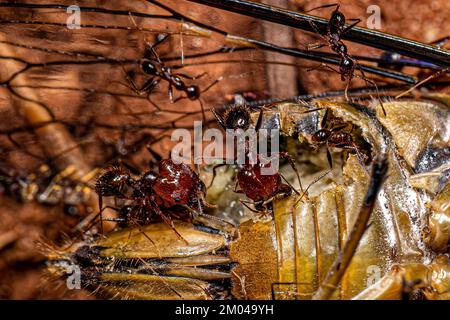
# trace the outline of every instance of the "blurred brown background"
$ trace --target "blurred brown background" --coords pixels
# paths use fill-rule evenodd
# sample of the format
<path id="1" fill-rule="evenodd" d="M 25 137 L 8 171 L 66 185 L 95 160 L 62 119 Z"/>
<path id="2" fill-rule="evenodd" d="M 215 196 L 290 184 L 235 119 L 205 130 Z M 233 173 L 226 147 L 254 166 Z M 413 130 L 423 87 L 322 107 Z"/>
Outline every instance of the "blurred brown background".
<path id="1" fill-rule="evenodd" d="M 154 137 L 170 133 L 171 127 L 190 127 L 194 119 L 201 120 L 198 102 L 183 100 L 173 105 L 168 102 L 166 84 L 162 83 L 152 98 L 165 112 L 155 113 L 155 108 L 144 99 L 129 97 L 115 97 L 98 93 L 101 89 L 133 95 L 120 66 L 97 65 L 87 66 L 71 65 L 36 68 L 28 71 L 22 80 L 28 84 L 93 89 L 98 91 L 87 92 L 58 89 L 36 89 L 39 99 L 50 108 L 59 120 L 86 122 L 90 119 L 120 126 L 139 123 L 148 129 L 107 130 L 93 126 L 85 135 L 74 136 L 76 140 L 83 143 L 84 160 L 92 167 L 102 167 L 118 149 L 117 140 L 129 145 L 147 134 Z M 41 275 L 45 265 L 43 256 L 36 247 L 36 241 L 64 244 L 64 236 L 81 218 L 63 213 L 62 206 L 45 206 L 35 202 L 21 203 L 0 193 L 0 299 L 37 299 L 92 298 L 87 291 L 68 291 L 63 285 L 55 289 L 56 284 L 48 281 Z M 321 70 L 309 72 L 303 67 L 273 65 L 256 61 L 280 61 L 310 66 L 316 64 L 273 53 L 258 52 L 217 55 L 194 61 L 198 63 L 219 60 L 235 60 L 233 62 L 198 65 L 183 68 L 182 72 L 193 75 L 208 72 L 198 83 L 203 89 L 216 79 L 224 78 L 201 97 L 206 109 L 229 102 L 235 92 L 252 92 L 259 98 L 277 97 L 282 98 L 305 93 L 315 93 L 333 89 L 343 89 L 345 85 L 337 74 Z M 0 33 L 10 41 L 60 50 L 88 52 L 115 58 L 140 59 L 146 41 L 153 42 L 157 33 L 147 33 L 137 29 L 129 18 L 102 14 L 82 14 L 82 23 L 131 26 L 132 30 L 107 30 L 89 29 L 73 30 L 52 26 L 37 26 L 12 23 L 0 23 Z M 450 2 L 446 0 L 422 1 L 399 0 L 393 1 L 358 0 L 354 1 L 338 1 L 346 17 L 362 19 L 361 26 L 366 26 L 368 5 L 378 5 L 381 10 L 381 31 L 428 43 L 450 34 L 450 24 L 447 20 L 450 12 Z M 282 46 L 303 48 L 318 38 L 303 32 L 183 1 L 161 1 L 188 16 L 236 35 L 262 39 Z M 7 20 L 17 19 L 39 21 L 65 21 L 66 14 L 53 10 L 40 10 L 0 8 L 0 18 Z M 3 87 L 0 92 L 0 115 L 4 120 L 0 125 L 1 130 L 24 126 L 26 122 L 15 107 L 10 92 Z M 39 162 L 14 149 L 6 138 L 1 137 L 0 144 L 5 151 L 0 159 L 3 165 L 30 171 L 38 167 Z M 142 12 L 164 12 L 143 1 L 115 1 L 113 7 L 109 1 L 79 1 L 79 5 L 104 7 Z M 185 36 L 183 40 L 183 50 L 185 55 L 218 48 L 224 41 L 219 37 L 206 38 Z M 16 55 L 30 62 L 54 61 L 64 59 L 76 60 L 80 59 L 26 49 L 14 48 Z M 265 3 L 300 11 L 331 3 L 323 0 L 316 1 L 264 0 Z M 151 21 L 135 18 L 138 27 L 177 32 L 179 24 L 169 21 Z M 28 133 L 18 136 L 19 143 L 28 150 L 41 154 L 46 154 L 34 135 Z M 161 56 L 181 56 L 180 37 L 174 36 L 172 42 L 157 49 Z M 377 57 L 381 51 L 348 42 L 350 53 Z M 150 157 L 145 150 L 134 154 L 127 154 L 139 168 L 144 169 Z M 3 80 L 18 68 L 17 63 L 3 60 L 0 75 Z M 136 82 L 142 84 L 146 79 L 135 65 L 126 65 L 125 70 L 134 72 Z M 171 145 L 163 142 L 154 147 L 163 155 L 167 155 Z M 332 9 L 320 9 L 311 14 L 329 18 Z M 180 119 L 180 111 L 198 111 Z M 24 3 L 49 3 L 46 1 L 20 1 Z M 53 1 L 59 4 L 73 4 L 68 1 Z M 411 67 L 404 72 L 417 72 Z M 163 130 L 155 125 L 167 126 Z M 6 55 L 2 48 L 0 55 Z"/>

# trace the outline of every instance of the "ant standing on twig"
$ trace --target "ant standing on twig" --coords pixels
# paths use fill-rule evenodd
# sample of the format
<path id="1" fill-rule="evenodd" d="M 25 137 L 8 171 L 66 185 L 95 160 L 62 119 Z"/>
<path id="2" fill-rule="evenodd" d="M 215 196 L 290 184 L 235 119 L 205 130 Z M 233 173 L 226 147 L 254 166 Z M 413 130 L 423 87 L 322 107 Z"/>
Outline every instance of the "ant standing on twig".
<path id="1" fill-rule="evenodd" d="M 234 190 L 236 192 L 245 194 L 250 200 L 240 200 L 240 202 L 252 212 L 261 213 L 270 212 L 272 201 L 277 197 L 284 197 L 289 196 L 292 192 L 299 193 L 287 180 L 280 172 L 269 174 L 264 174 L 261 172 L 263 168 L 267 168 L 271 163 L 267 159 L 267 155 L 257 154 L 257 160 L 255 164 L 250 163 L 249 154 L 247 142 L 245 148 L 245 163 L 239 168 L 236 179 L 236 184 Z M 245 130 L 249 129 L 252 123 L 250 111 L 245 105 L 237 105 L 226 110 L 223 115 L 219 115 L 214 109 L 212 111 L 217 120 L 224 130 Z M 272 157 L 280 159 L 286 159 L 296 174 L 302 191 L 303 191 L 299 173 L 295 165 L 294 159 L 286 151 L 269 154 L 269 158 Z M 262 126 L 262 121 L 264 108 L 262 106 L 255 128 L 257 134 Z M 213 169 L 213 181 L 216 174 L 217 168 L 226 164 L 218 164 Z M 264 155 L 266 161 L 260 161 Z M 285 180 L 286 184 L 281 182 Z M 253 205 L 254 209 L 249 206 Z"/>
<path id="2" fill-rule="evenodd" d="M 327 26 L 326 32 L 324 35 L 314 23 L 310 21 L 311 26 L 315 31 L 325 42 L 311 45 L 308 45 L 308 50 L 314 49 L 318 49 L 326 45 L 330 46 L 330 49 L 340 56 L 341 60 L 339 66 L 339 71 L 328 65 L 321 65 L 341 75 L 341 81 L 347 81 L 345 92 L 346 99 L 349 100 L 348 95 L 348 89 L 353 78 L 356 77 L 361 79 L 375 87 L 379 97 L 378 87 L 375 82 L 367 78 L 363 70 L 359 68 L 356 59 L 349 54 L 346 46 L 341 39 L 342 35 L 346 33 L 360 22 L 360 19 L 349 19 L 349 21 L 353 21 L 353 23 L 347 26 L 346 23 L 346 19 L 343 13 L 339 11 L 340 5 L 338 4 L 331 4 L 317 7 L 304 12 L 310 12 L 322 8 L 335 7 L 335 9 L 332 13 Z M 386 115 L 386 113 L 383 105 L 381 99 L 379 99 L 384 115 Z M 355 74 L 355 67 L 361 72 L 361 76 Z"/>

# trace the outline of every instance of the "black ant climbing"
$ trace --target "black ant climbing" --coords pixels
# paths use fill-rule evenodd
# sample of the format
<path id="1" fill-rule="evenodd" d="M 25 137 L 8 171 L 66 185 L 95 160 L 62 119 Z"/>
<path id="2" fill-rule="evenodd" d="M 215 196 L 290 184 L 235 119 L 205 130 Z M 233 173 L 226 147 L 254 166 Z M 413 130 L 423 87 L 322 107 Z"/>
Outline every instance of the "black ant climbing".
<path id="1" fill-rule="evenodd" d="M 299 181 L 301 190 L 302 188 L 299 173 L 291 156 L 286 152 L 271 153 L 269 157 L 265 156 L 265 161 L 261 161 L 263 154 L 258 154 L 256 163 L 252 164 L 249 160 L 249 151 L 247 142 L 244 147 L 245 149 L 245 163 L 239 169 L 237 174 L 236 183 L 234 191 L 245 194 L 250 200 L 240 200 L 240 202 L 250 210 L 254 212 L 261 213 L 270 212 L 272 201 L 277 197 L 284 197 L 288 196 L 294 192 L 299 194 L 295 188 L 291 186 L 281 173 L 265 174 L 262 173 L 263 168 L 267 168 L 271 164 L 268 158 L 286 159 L 295 172 Z M 212 110 L 217 120 L 224 130 L 248 130 L 252 124 L 251 114 L 249 108 L 243 105 L 237 105 L 226 110 L 223 115 L 219 115 L 215 110 Z M 262 125 L 262 121 L 264 108 L 261 108 L 255 128 L 258 133 Z M 213 169 L 213 181 L 216 174 L 216 169 L 225 164 L 218 164 Z M 281 182 L 283 178 L 287 184 Z M 248 206 L 253 205 L 254 209 Z"/>
<path id="2" fill-rule="evenodd" d="M 328 65 L 324 65 L 331 70 L 340 74 L 341 76 L 341 81 L 347 81 L 345 92 L 346 99 L 348 100 L 348 89 L 353 78 L 353 77 L 357 77 L 374 86 L 378 93 L 378 88 L 375 82 L 367 78 L 366 77 L 363 70 L 360 68 L 357 69 L 361 72 L 361 76 L 355 75 L 355 68 L 357 68 L 357 61 L 349 54 L 346 46 L 341 39 L 342 35 L 346 33 L 360 22 L 360 19 L 350 19 L 347 21 L 353 21 L 353 23 L 347 26 L 346 23 L 346 19 L 343 13 L 339 11 L 340 5 L 338 4 L 331 4 L 314 8 L 305 12 L 309 12 L 322 8 L 335 7 L 335 8 L 330 17 L 325 34 L 323 34 L 313 22 L 309 22 L 316 32 L 325 42 L 325 43 L 316 44 L 312 46 L 308 46 L 308 49 L 318 49 L 326 45 L 328 45 L 332 51 L 339 55 L 341 58 L 338 71 Z M 386 113 L 380 98 L 380 104 L 385 115 Z"/>
<path id="3" fill-rule="evenodd" d="M 359 151 L 354 141 L 351 133 L 343 130 L 350 126 L 347 124 L 337 124 L 333 121 L 329 121 L 329 109 L 326 110 L 321 122 L 321 128 L 312 135 L 311 139 L 314 145 L 318 147 L 324 145 L 326 145 L 327 159 L 331 169 L 332 167 L 332 157 L 330 151 L 331 147 L 344 149 L 348 150 L 353 151 L 357 154 L 359 160 L 362 161 L 364 158 Z M 312 112 L 317 111 L 320 109 L 312 109 L 307 112 Z"/>

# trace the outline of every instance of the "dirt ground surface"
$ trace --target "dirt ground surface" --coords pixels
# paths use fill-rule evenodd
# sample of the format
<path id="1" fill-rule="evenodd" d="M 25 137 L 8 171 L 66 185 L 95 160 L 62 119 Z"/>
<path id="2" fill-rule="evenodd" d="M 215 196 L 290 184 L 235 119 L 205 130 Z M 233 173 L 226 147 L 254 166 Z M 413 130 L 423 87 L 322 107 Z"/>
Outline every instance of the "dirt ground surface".
<path id="1" fill-rule="evenodd" d="M 62 205 L 53 206 L 40 204 L 35 201 L 23 203 L 5 194 L 0 194 L 0 299 L 94 299 L 88 290 L 67 290 L 64 285 L 48 281 L 45 275 L 45 257 L 39 247 L 39 243 L 62 245 L 67 242 L 66 236 L 81 218 L 64 212 Z M 305 68 L 260 64 L 230 63 L 186 68 L 188 74 L 198 74 L 208 70 L 207 80 L 201 80 L 204 86 L 221 75 L 227 77 L 205 94 L 203 102 L 207 109 L 227 102 L 234 92 L 254 92 L 259 98 L 274 97 L 287 97 L 305 93 L 316 93 L 328 90 L 345 88 L 339 75 L 321 70 L 307 72 Z M 450 34 L 450 24 L 447 20 L 450 13 L 450 0 L 423 1 L 419 0 L 386 1 L 382 0 L 337 1 L 346 17 L 362 19 L 361 26 L 365 27 L 368 17 L 367 8 L 371 5 L 379 5 L 381 16 L 381 31 L 428 43 Z M 138 58 L 146 39 L 142 34 L 135 36 L 136 30 L 128 32 L 124 40 L 118 36 L 119 32 L 110 32 L 103 37 L 99 34 L 90 37 L 81 31 L 71 38 L 59 39 L 60 33 L 33 26 L 0 24 L 0 33 L 6 34 L 12 31 L 27 37 L 14 40 L 46 45 L 65 50 L 85 50 L 92 45 L 98 54 L 131 58 Z M 259 38 L 285 46 L 296 46 L 302 48 L 307 44 L 315 42 L 318 38 L 300 31 L 264 22 L 177 0 L 176 10 L 237 35 Z M 58 118 L 73 119 L 77 117 L 86 118 L 90 115 L 99 116 L 104 120 L 121 125 L 126 120 L 111 117 L 112 112 L 127 110 L 117 106 L 122 103 L 110 98 L 88 93 L 82 95 L 78 94 L 42 91 L 39 96 L 51 106 Z M 49 71 L 31 71 L 30 81 L 78 86 L 94 84 L 130 92 L 129 88 L 114 84 L 114 79 L 123 79 L 123 70 L 116 68 L 110 72 L 99 71 L 100 66 L 93 66 L 88 69 L 69 69 Z M 94 144 L 83 147 L 85 160 L 91 168 L 104 165 L 107 144 L 110 148 L 121 137 L 119 133 L 111 133 L 98 129 L 90 139 L 103 139 L 103 145 Z M 25 121 L 11 107 L 12 99 L 5 89 L 0 92 L 0 114 L 5 120 L 1 126 L 2 130 L 23 126 Z M 291 0 L 264 0 L 269 4 L 300 11 L 331 3 L 324 0 L 307 1 Z M 36 168 L 36 161 L 19 152 L 11 152 L 0 160 L 22 169 Z M 255 54 L 240 56 L 245 58 L 273 60 L 305 64 L 305 62 L 276 54 L 259 52 Z M 31 15 L 24 10 L 0 9 L 0 17 L 38 19 L 38 14 Z M 378 56 L 381 51 L 359 45 L 349 43 L 349 53 Z M 210 46 L 209 39 L 186 40 L 187 51 Z M 130 5 L 131 1 L 122 1 L 123 7 L 138 10 L 148 10 L 148 6 L 142 3 Z M 184 100 L 182 110 L 199 110 L 198 103 Z M 154 145 L 158 152 L 165 154 L 170 150 L 170 144 L 161 143 Z M 23 144 L 39 153 L 44 152 L 25 136 Z M 128 17 L 114 21 L 106 16 L 102 21 L 132 25 Z M 321 9 L 311 13 L 328 19 L 331 9 Z M 86 5 L 107 6 L 108 1 L 80 1 Z M 136 164 L 142 168 L 149 159 L 137 154 Z M 134 110 L 143 109 L 141 102 L 130 102 L 125 105 Z M 202 118 L 198 112 L 192 117 L 183 120 L 185 124 Z M 17 53 L 31 59 L 39 59 L 18 48 Z M 178 48 L 177 42 L 174 47 L 162 48 L 166 55 Z M 142 121 L 150 123 L 163 120 L 150 117 Z M 166 89 L 162 88 L 161 99 L 167 99 Z M 0 143 L 2 147 L 9 144 L 4 138 Z M 414 68 L 407 68 L 404 72 L 416 72 Z M 151 129 L 149 133 L 162 132 L 158 129 Z M 41 57 L 50 59 L 48 55 L 40 53 Z M 365 84 L 356 80 L 352 85 Z M 315 63 L 306 63 L 311 67 Z M 50 19 L 48 15 L 42 20 Z M 169 123 L 173 120 L 163 119 Z"/>

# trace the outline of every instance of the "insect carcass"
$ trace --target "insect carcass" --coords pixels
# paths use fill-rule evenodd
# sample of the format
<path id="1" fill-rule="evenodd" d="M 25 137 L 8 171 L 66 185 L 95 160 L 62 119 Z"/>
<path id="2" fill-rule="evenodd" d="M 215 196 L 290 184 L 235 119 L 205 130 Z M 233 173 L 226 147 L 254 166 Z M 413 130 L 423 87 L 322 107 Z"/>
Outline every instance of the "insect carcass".
<path id="1" fill-rule="evenodd" d="M 387 177 L 378 196 L 368 225 L 349 266 L 331 298 L 336 299 L 396 299 L 421 296 L 430 299 L 450 299 L 450 266 L 448 260 L 448 252 L 450 209 L 448 169 L 449 161 L 449 99 L 445 96 L 431 95 L 418 100 L 404 100 L 385 102 L 386 117 L 379 106 L 376 111 L 359 104 L 318 100 L 311 104 L 276 104 L 264 113 L 265 126 L 278 126 L 291 143 L 297 136 L 306 151 L 313 135 L 320 128 L 320 114 L 326 107 L 333 116 L 354 126 L 355 141 L 363 140 L 365 144 L 365 160 L 353 153 L 347 154 L 342 163 L 342 171 L 332 174 L 315 185 L 308 196 L 293 195 L 281 200 L 275 200 L 273 218 L 262 220 L 255 218 L 242 222 L 235 235 L 185 223 L 176 224 L 176 228 L 189 242 L 184 244 L 160 224 L 147 226 L 143 231 L 153 240 L 153 244 L 135 229 L 125 229 L 88 244 L 78 244 L 67 252 L 49 254 L 49 264 L 54 271 L 68 263 L 82 263 L 87 285 L 121 298 L 180 299 L 228 298 L 247 299 L 311 299 L 324 284 L 324 278 L 345 244 L 359 212 L 370 181 L 366 166 L 379 154 L 386 154 L 389 165 Z M 318 154 L 303 152 L 309 159 L 301 169 L 304 175 L 317 174 L 321 165 L 328 168 L 326 159 Z M 305 112 L 311 108 L 319 108 L 318 112 Z"/>

